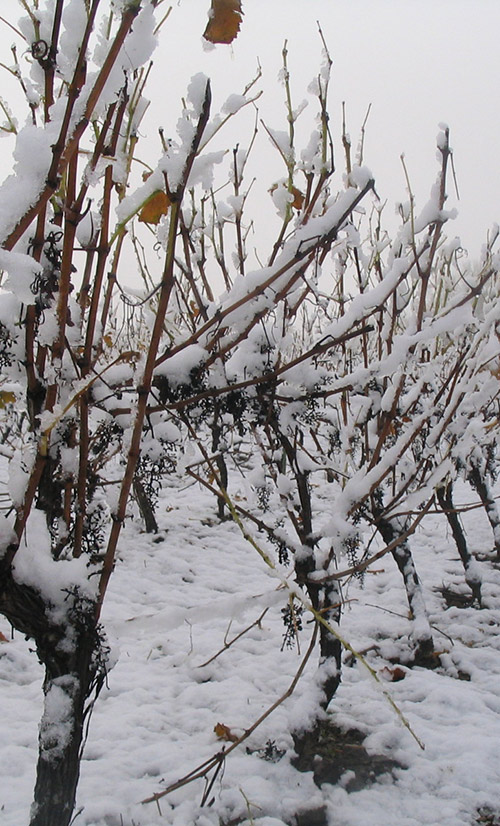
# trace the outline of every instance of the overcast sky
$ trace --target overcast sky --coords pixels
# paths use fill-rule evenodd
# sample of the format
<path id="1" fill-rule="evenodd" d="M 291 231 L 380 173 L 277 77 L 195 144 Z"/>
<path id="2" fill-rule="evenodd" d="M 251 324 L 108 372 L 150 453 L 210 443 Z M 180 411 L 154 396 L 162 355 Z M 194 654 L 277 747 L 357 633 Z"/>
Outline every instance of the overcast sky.
<path id="1" fill-rule="evenodd" d="M 500 141 L 499 93 L 500 85 L 500 0 L 243 0 L 245 16 L 240 34 L 231 46 L 220 45 L 206 52 L 201 41 L 211 0 L 172 0 L 172 12 L 163 29 L 149 93 L 153 103 L 143 128 L 144 140 L 140 149 L 152 160 L 159 146 L 156 130 L 159 124 L 172 134 L 180 108 L 179 101 L 192 74 L 202 71 L 212 78 L 214 109 L 232 92 L 240 93 L 255 71 L 258 59 L 262 67 L 265 94 L 259 103 L 261 115 L 271 128 L 286 128 L 283 90 L 278 81 L 283 43 L 287 40 L 295 106 L 301 102 L 320 66 L 321 46 L 317 25 L 319 20 L 334 63 L 330 100 L 331 125 L 335 139 L 338 170 L 342 170 L 341 131 L 342 100 L 346 102 L 348 128 L 355 146 L 367 108 L 371 104 L 365 143 L 365 162 L 374 173 L 380 198 L 388 200 L 387 215 L 393 215 L 395 201 L 406 199 L 404 175 L 399 155 L 404 154 L 418 205 L 423 206 L 437 171 L 435 141 L 440 121 L 449 125 L 461 200 L 458 205 L 450 182 L 450 205 L 457 205 L 461 216 L 447 232 L 460 235 L 464 246 L 476 253 L 493 221 L 499 221 L 500 162 L 498 156 Z M 255 154 L 262 180 L 255 196 L 270 201 L 267 190 L 284 171 L 277 156 L 274 164 L 268 139 L 262 135 Z M 230 149 L 237 139 L 244 146 L 250 138 L 254 115 L 247 111 L 226 138 Z M 9 63 L 13 32 L 0 23 L 1 62 Z M 304 141 L 314 121 L 313 99 L 301 118 Z M 9 167 L 9 140 L 0 144 L 0 170 L 6 175 Z M 3 0 L 1 12 L 16 20 L 15 0 Z M 13 90 L 4 71 L 0 94 L 8 99 Z M 160 9 L 167 9 L 170 0 L 165 0 Z"/>
<path id="2" fill-rule="evenodd" d="M 215 102 L 223 100 L 230 92 L 240 92 L 254 71 L 258 59 L 262 65 L 265 96 L 259 105 L 263 117 L 273 128 L 286 128 L 283 91 L 278 81 L 283 43 L 287 39 L 295 105 L 307 96 L 307 86 L 318 71 L 322 54 L 316 21 L 320 23 L 334 63 L 330 107 L 339 170 L 343 164 L 340 144 L 342 101 L 346 102 L 349 132 L 355 146 L 367 108 L 371 104 L 365 143 L 365 163 L 374 171 L 380 196 L 389 201 L 385 212 L 394 214 L 394 202 L 405 198 L 405 183 L 400 156 L 403 152 L 418 204 L 423 206 L 437 171 L 435 140 L 440 121 L 449 124 L 460 196 L 458 205 L 450 179 L 450 205 L 457 205 L 461 216 L 447 232 L 460 235 L 464 246 L 476 253 L 492 223 L 500 220 L 500 124 L 499 101 L 500 79 L 500 0 L 243 0 L 244 18 L 241 32 L 231 46 L 218 45 L 213 51 L 204 51 L 201 39 L 210 0 L 174 0 L 172 13 L 162 33 L 151 94 L 153 102 L 147 132 L 160 119 L 167 130 L 171 103 L 183 93 L 189 76 L 201 70 L 212 78 Z M 312 99 L 310 110 L 303 113 L 304 131 L 309 130 L 314 112 Z M 270 174 L 284 174 L 276 158 L 276 168 Z M 245 129 L 242 124 L 241 143 L 245 145 Z"/>

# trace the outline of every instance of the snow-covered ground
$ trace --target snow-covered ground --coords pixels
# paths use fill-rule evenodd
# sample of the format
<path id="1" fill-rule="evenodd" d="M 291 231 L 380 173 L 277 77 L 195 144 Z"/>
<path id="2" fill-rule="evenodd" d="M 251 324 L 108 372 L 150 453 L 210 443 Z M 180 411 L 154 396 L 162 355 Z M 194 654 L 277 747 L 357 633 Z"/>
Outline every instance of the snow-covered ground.
<path id="1" fill-rule="evenodd" d="M 347 791 L 348 775 L 338 785 L 315 786 L 312 773 L 293 769 L 291 730 L 312 711 L 315 662 L 311 660 L 296 689 L 250 737 L 229 755 L 208 796 L 208 806 L 200 807 L 206 784 L 202 778 L 163 797 L 158 804 L 141 802 L 195 769 L 224 746 L 213 730 L 219 722 L 239 736 L 287 689 L 305 652 L 312 627 L 305 619 L 298 649 L 282 647 L 284 630 L 281 613 L 287 597 L 233 522 L 218 522 L 214 498 L 196 486 L 184 487 L 173 482 L 163 493 L 157 513 L 162 532 L 154 537 L 141 533 L 139 522 L 130 522 L 124 535 L 103 618 L 116 662 L 94 711 L 82 766 L 75 826 L 215 826 L 239 822 L 269 826 L 293 823 L 295 814 L 302 812 L 301 826 L 313 824 L 312 811 L 325 807 L 329 826 L 473 826 L 477 823 L 496 824 L 500 814 L 500 569 L 482 561 L 484 609 L 447 607 L 438 589 L 445 583 L 465 592 L 462 569 L 443 516 L 427 516 L 411 544 L 424 585 L 436 645 L 442 653 L 442 667 L 432 670 L 403 668 L 404 679 L 384 684 L 426 748 L 422 750 L 391 708 L 381 689 L 360 664 L 345 665 L 341 687 L 330 707 L 335 725 L 367 733 L 366 749 L 394 759 L 402 766 L 361 791 Z M 23 826 L 27 823 L 36 763 L 37 728 L 41 712 L 41 669 L 29 644 L 17 633 L 11 641 L 9 624 L 0 618 L 0 630 L 10 641 L 0 643 L 0 823 L 4 826 Z M 384 556 L 365 577 L 363 588 L 357 581 L 348 587 L 342 632 L 358 651 L 377 645 L 366 657 L 381 677 L 390 676 L 389 661 L 410 631 L 403 585 L 392 558 Z M 463 515 L 472 552 L 483 553 L 492 549 L 491 532 L 481 509 Z M 273 762 L 258 754 L 270 740 L 285 755 Z M 325 485 L 322 498 L 326 509 L 332 506 L 330 486 Z M 465 487 L 459 491 L 463 501 L 473 501 L 473 494 Z M 230 647 L 222 648 L 248 626 L 253 626 Z M 254 624 L 267 606 L 268 611 L 259 624 Z"/>

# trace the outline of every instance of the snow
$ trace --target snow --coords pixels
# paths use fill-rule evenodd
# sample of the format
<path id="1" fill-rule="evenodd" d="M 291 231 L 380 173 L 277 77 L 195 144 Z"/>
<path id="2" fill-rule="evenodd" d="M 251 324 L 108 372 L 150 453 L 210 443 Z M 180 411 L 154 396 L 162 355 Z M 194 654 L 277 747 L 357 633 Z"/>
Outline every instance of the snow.
<path id="1" fill-rule="evenodd" d="M 235 115 L 241 108 L 247 104 L 247 98 L 243 95 L 232 93 L 226 100 L 222 106 L 221 111 L 225 114 Z"/>
<path id="2" fill-rule="evenodd" d="M 193 106 L 194 114 L 197 119 L 201 114 L 206 97 L 207 87 L 209 80 L 205 74 L 200 72 L 193 76 L 188 86 L 187 95 L 187 100 Z"/>
<path id="3" fill-rule="evenodd" d="M 142 459 L 154 462 L 179 452 L 178 470 L 164 469 L 155 536 L 143 534 L 134 502 L 129 503 L 102 620 L 112 647 L 107 683 L 97 703 L 84 756 L 74 822 L 78 826 L 293 825 L 299 812 L 307 823 L 311 808 L 326 810 L 328 826 L 355 824 L 472 826 L 483 809 L 498 808 L 500 717 L 498 643 L 500 572 L 490 555 L 493 534 L 482 510 L 462 514 L 474 558 L 468 569 L 468 582 L 481 583 L 482 607 L 445 607 L 443 582 L 461 597 L 469 593 L 442 514 L 428 513 L 410 542 L 421 583 L 402 547 L 394 553 L 410 582 L 412 619 L 397 566 L 365 524 L 375 514 L 361 511 L 399 462 L 385 516 L 402 533 L 409 524 L 408 509 L 432 503 L 432 493 L 461 460 L 467 472 L 473 450 L 483 443 L 499 388 L 493 368 L 498 307 L 488 285 L 479 315 L 466 300 L 468 268 L 440 267 L 448 297 L 406 323 L 388 317 L 384 334 L 360 357 L 358 340 L 340 352 L 334 340 L 350 333 L 396 296 L 401 308 L 417 303 L 419 276 L 435 253 L 427 229 L 448 219 L 439 183 L 413 221 L 413 203 L 400 209 L 404 224 L 393 244 L 382 238 L 376 252 L 389 251 L 369 284 L 374 255 L 362 248 L 365 229 L 351 223 L 367 210 L 361 199 L 373 186 L 371 171 L 355 166 L 342 193 L 326 188 L 308 219 L 289 209 L 295 198 L 287 178 L 270 190 L 278 212 L 293 224 L 269 265 L 239 276 L 194 332 L 171 306 L 164 326 L 172 329 L 171 347 L 158 360 L 170 390 L 217 388 L 268 372 L 279 379 L 281 398 L 265 415 L 270 444 L 245 443 L 235 410 L 261 402 L 255 387 L 230 405 L 205 409 L 212 423 L 211 441 L 186 444 L 181 417 L 163 421 L 159 409 L 148 418 Z M 64 358 L 36 353 L 42 383 L 60 385 L 35 423 L 23 424 L 8 476 L 12 524 L 22 503 L 38 441 L 39 470 L 49 434 L 51 455 L 59 455 L 57 483 L 78 473 L 77 428 L 62 437 L 80 391 L 92 384 L 92 404 L 101 401 L 100 418 L 123 397 L 123 439 L 95 430 L 97 453 L 103 452 L 102 485 L 86 511 L 89 518 L 112 513 L 118 518 L 119 476 L 128 450 L 135 451 L 130 422 L 138 400 L 132 389 L 145 368 L 146 352 L 100 359 L 92 376 L 77 381 L 79 325 L 73 325 Z M 398 761 L 399 767 L 357 792 L 349 791 L 353 772 L 345 771 L 339 783 L 316 786 L 312 771 L 301 773 L 293 766 L 293 731 L 305 730 L 319 712 L 318 660 L 312 657 L 295 687 L 294 682 L 313 629 L 309 602 L 286 563 L 287 551 L 299 562 L 315 558 L 313 581 L 323 588 L 323 623 L 334 611 L 337 566 L 353 567 L 358 549 L 377 558 L 361 580 L 343 578 L 344 617 L 340 626 L 329 620 L 331 632 L 346 639 L 342 684 L 325 716 L 342 729 L 365 732 L 367 749 Z M 6 826 L 26 822 L 36 760 L 36 730 L 47 753 L 59 757 L 71 734 L 72 676 L 56 679 L 47 691 L 42 714 L 41 670 L 29 645 L 1 619 L 0 654 L 2 702 L 0 808 Z M 71 609 L 80 600 L 95 600 L 99 570 L 86 557 L 53 559 L 54 535 L 71 536 L 72 524 L 56 512 L 49 528 L 36 496 L 11 570 L 15 582 L 43 595 L 48 620 L 69 627 L 60 646 L 73 650 Z M 117 207 L 123 227 L 156 190 L 214 186 L 214 166 L 224 161 L 225 150 L 197 155 L 185 180 L 186 165 L 209 92 L 207 77 L 200 73 L 191 79 L 175 139 L 169 139 L 152 175 Z M 0 236 L 4 236 L 43 190 L 67 104 L 64 94 L 56 95 L 47 129 L 28 124 L 17 134 L 14 173 L 0 188 Z M 12 337 L 3 354 L 13 384 L 26 361 L 19 322 L 22 303 L 33 304 L 43 266 L 32 261 L 28 232 L 15 251 L 0 253 L 10 295 L 2 298 L 0 312 Z M 185 470 L 204 463 L 203 451 L 236 456 L 241 441 L 247 453 L 226 487 L 243 514 L 259 506 L 272 526 L 268 540 L 260 522 L 217 519 L 215 497 L 191 481 Z M 92 116 L 98 119 L 156 46 L 153 0 L 143 3 Z M 353 299 L 348 283 L 338 284 L 341 311 L 322 289 L 318 273 L 304 273 L 304 264 L 326 248 L 332 241 L 334 274 L 355 249 L 363 287 Z M 61 77 L 71 77 L 87 12 L 83 0 L 66 2 L 61 40 Z M 103 21 L 86 81 L 72 113 L 68 135 L 83 113 L 118 20 L 108 29 Z M 316 303 L 307 343 L 287 327 L 287 315 L 306 285 Z M 221 773 L 174 789 L 156 805 L 144 802 L 222 752 Z M 441 658 L 434 670 L 408 666 L 412 646 L 432 633 Z M 97 184 L 108 162 L 125 192 L 127 159 L 124 147 L 88 169 L 87 182 Z M 214 218 L 212 229 L 240 215 L 246 195 L 232 169 L 234 189 Z M 205 130 L 203 148 L 222 123 L 255 99 L 233 94 Z M 314 418 L 321 403 L 327 427 L 313 435 L 330 453 L 322 466 L 310 448 L 308 413 Z M 51 344 L 59 327 L 47 300 L 36 326 L 37 344 Z M 322 137 L 316 130 L 301 157 L 302 172 L 320 170 Z M 291 615 L 294 602 L 305 611 L 296 647 L 285 644 L 283 618 Z M 296 159 L 290 132 L 266 129 L 291 172 Z M 100 221 L 90 211 L 77 231 L 80 245 L 90 248 Z M 344 455 L 333 445 L 340 390 L 345 391 L 344 427 L 338 437 Z M 313 348 L 316 333 L 321 344 L 286 371 L 280 368 L 302 345 Z M 200 214 L 193 221 L 193 239 L 209 238 L 211 227 Z M 142 98 L 125 128 L 137 130 L 149 102 Z M 312 497 L 311 528 L 297 478 L 300 473 Z M 43 89 L 42 67 L 32 60 L 33 95 Z M 339 461 L 341 482 L 325 483 L 324 470 Z M 476 498 L 464 483 L 454 489 L 456 502 Z M 12 542 L 12 530 L 2 520 L 0 549 Z M 40 35 L 50 38 L 50 13 L 41 13 Z M 320 664 L 321 676 L 336 675 L 337 664 L 329 660 Z M 438 156 L 448 152 L 447 127 L 441 127 Z M 326 61 L 315 92 L 325 95 L 328 76 Z M 255 432 L 263 425 L 263 410 L 248 415 Z M 209 352 L 222 356 L 210 373 L 204 369 Z M 275 762 L 263 758 L 267 743 L 277 752 Z M 169 215 L 159 229 L 160 245 L 170 222 Z M 398 680 L 392 681 L 394 661 L 402 663 Z M 191 258 L 205 266 L 200 245 Z M 231 735 L 226 742 L 217 738 L 217 726 Z M 291 460 L 285 437 L 299 450 Z M 455 256 L 460 244 L 454 241 L 445 254 Z M 387 429 L 381 414 L 395 411 Z M 98 535 L 94 547 L 101 552 L 106 540 Z M 72 317 L 78 318 L 78 303 L 72 295 Z M 115 9 L 126 8 L 130 0 L 116 0 Z M 234 738 L 246 734 L 245 742 L 233 748 Z M 274 310 L 286 295 L 287 309 Z M 247 160 L 240 149 L 238 168 Z M 325 255 L 324 276 L 332 262 Z"/>
<path id="4" fill-rule="evenodd" d="M 161 367 L 157 372 L 158 375 L 165 375 L 168 379 L 169 383 L 175 387 L 181 384 L 189 384 L 191 372 L 203 362 L 207 353 L 203 348 L 196 344 L 192 344 L 180 352 L 168 357 Z"/>
<path id="5" fill-rule="evenodd" d="M 8 176 L 0 186 L 0 234 L 2 241 L 14 227 L 18 216 L 31 206 L 35 201 L 44 180 L 50 158 L 50 143 L 55 141 L 49 134 L 28 125 L 18 133 L 16 147 L 16 158 L 17 162 L 14 174 Z M 39 162 L 43 157 L 47 165 L 44 169 Z"/>
<path id="6" fill-rule="evenodd" d="M 64 748 L 71 740 L 72 711 L 73 705 L 71 696 L 75 688 L 75 679 L 67 676 L 55 679 L 46 694 L 44 712 L 40 726 L 40 740 L 49 761 L 59 759 L 64 752 Z"/>
<path id="7" fill-rule="evenodd" d="M 30 256 L 17 252 L 11 252 L 4 250 L 0 250 L 0 269 L 5 271 L 9 276 L 6 282 L 5 286 L 15 294 L 19 301 L 28 304 L 32 303 L 34 298 L 34 293 L 31 287 L 37 277 L 42 271 L 43 267 Z M 2 304 L 5 300 L 5 296 L 2 295 Z"/>
<path id="8" fill-rule="evenodd" d="M 132 194 L 122 199 L 116 207 L 116 216 L 119 223 L 124 223 L 136 214 L 146 202 L 149 197 L 159 190 L 165 191 L 165 182 L 164 177 L 160 169 L 156 169 L 144 182 L 141 186 L 137 187 Z"/>
<path id="9" fill-rule="evenodd" d="M 226 153 L 225 149 L 217 152 L 205 153 L 201 157 L 197 157 L 194 162 L 189 176 L 187 185 L 190 187 L 200 184 L 205 191 L 209 191 L 213 185 L 214 181 L 214 165 L 221 163 Z"/>
<path id="10" fill-rule="evenodd" d="M 52 615 L 54 620 L 65 615 L 68 605 L 68 594 L 78 588 L 79 593 L 90 598 L 95 596 L 96 578 L 89 578 L 89 563 L 85 555 L 76 558 L 54 561 L 51 551 L 51 539 L 43 512 L 34 508 L 28 519 L 25 536 L 16 555 L 13 571 L 16 581 L 30 586 L 43 595 L 50 602 Z"/>
<path id="11" fill-rule="evenodd" d="M 70 2 L 65 4 L 62 17 L 62 30 L 59 43 L 58 60 L 58 67 L 67 82 L 71 82 L 73 77 L 74 69 L 87 23 L 87 11 L 84 0 L 70 0 Z"/>
<path id="12" fill-rule="evenodd" d="M 22 504 L 26 486 L 28 482 L 35 455 L 33 445 L 28 444 L 21 449 L 17 449 L 9 465 L 9 470 L 8 491 L 14 506 L 18 507 Z"/>
<path id="13" fill-rule="evenodd" d="M 271 188 L 271 195 L 278 214 L 282 218 L 286 217 L 287 210 L 294 200 L 294 194 L 288 190 L 286 182 L 282 180 Z"/>
<path id="14" fill-rule="evenodd" d="M 123 52 L 122 65 L 125 70 L 133 70 L 137 69 L 148 61 L 156 48 L 158 42 L 154 32 L 157 22 L 155 18 L 155 10 L 152 2 L 147 2 L 143 7 L 133 23 L 130 35 L 127 38 L 126 43 L 123 48 Z"/>
<path id="15" fill-rule="evenodd" d="M 349 175 L 349 182 L 351 186 L 355 186 L 362 191 L 374 178 L 373 174 L 370 169 L 364 166 L 354 166 Z"/>
<path id="16" fill-rule="evenodd" d="M 268 127 L 266 128 L 272 143 L 280 152 L 287 163 L 293 161 L 293 150 L 290 144 L 290 137 L 288 133 L 282 130 L 275 130 Z"/>
<path id="17" fill-rule="evenodd" d="M 15 541 L 16 537 L 9 520 L 3 515 L 0 519 L 0 558 L 2 557 L 4 552 L 8 546 L 11 542 Z"/>
<path id="18" fill-rule="evenodd" d="M 100 228 L 100 216 L 97 212 L 89 210 L 78 224 L 76 234 L 79 245 L 84 249 L 90 247 L 96 243 L 97 235 Z"/>
<path id="19" fill-rule="evenodd" d="M 480 808 L 497 812 L 500 759 L 499 569 L 481 562 L 485 608 L 445 608 L 437 589 L 443 582 L 461 589 L 464 577 L 441 516 L 428 516 L 413 540 L 413 551 L 424 583 L 430 619 L 444 654 L 441 669 L 404 668 L 404 680 L 383 683 L 426 747 L 423 752 L 397 718 L 380 689 L 359 664 L 344 665 L 341 686 L 330 707 L 334 722 L 344 728 L 355 727 L 367 734 L 366 749 L 398 760 L 402 768 L 358 792 L 347 792 L 347 775 L 340 784 L 315 787 L 311 773 L 300 773 L 290 765 L 290 725 L 306 722 L 314 707 L 314 663 L 307 669 L 294 693 L 228 759 L 212 790 L 213 806 L 200 808 L 204 785 L 201 779 L 161 799 L 158 807 L 140 802 L 183 776 L 222 748 L 212 729 L 219 721 L 239 735 L 286 690 L 299 664 L 296 649 L 280 650 L 283 634 L 280 613 L 287 597 L 234 524 L 216 520 L 214 498 L 172 476 L 164 490 L 158 511 L 161 533 L 153 539 L 130 522 L 120 542 L 119 559 L 102 617 L 117 659 L 95 708 L 82 766 L 75 826 L 185 826 L 215 826 L 235 818 L 262 826 L 284 826 L 296 812 L 327 806 L 328 826 L 437 826 L 472 826 Z M 41 714 L 41 668 L 20 634 L 0 645 L 0 682 L 3 714 L 0 723 L 0 753 L 2 826 L 15 826 L 26 821 L 34 776 L 37 725 Z M 365 579 L 364 589 L 354 580 L 344 595 L 348 600 L 341 630 L 358 651 L 375 642 L 377 648 L 365 656 L 381 676 L 409 630 L 404 594 L 394 562 L 385 556 Z M 67 724 L 68 687 L 56 685 L 51 691 L 43 725 L 44 736 Z M 463 515 L 473 552 L 484 551 L 492 545 L 488 525 L 479 511 Z M 255 752 L 271 739 L 288 753 L 275 763 L 264 760 Z M 224 645 L 255 621 L 267 606 L 266 616 L 228 649 Z M 323 485 L 320 502 L 328 509 L 330 486 Z M 310 631 L 306 623 L 300 645 L 305 649 Z M 470 490 L 462 486 L 459 499 L 470 501 Z M 9 628 L 3 620 L 0 629 L 9 638 Z"/>

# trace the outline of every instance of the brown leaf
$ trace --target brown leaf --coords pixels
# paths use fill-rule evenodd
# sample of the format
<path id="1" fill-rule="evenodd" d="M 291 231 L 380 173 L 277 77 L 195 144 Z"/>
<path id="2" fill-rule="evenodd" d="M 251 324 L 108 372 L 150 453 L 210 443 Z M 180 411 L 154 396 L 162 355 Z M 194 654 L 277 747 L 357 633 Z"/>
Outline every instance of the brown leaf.
<path id="1" fill-rule="evenodd" d="M 294 199 L 291 206 L 298 210 L 302 209 L 305 197 L 303 193 L 298 189 L 294 185 L 291 191 Z"/>
<path id="2" fill-rule="evenodd" d="M 4 409 L 9 403 L 13 403 L 16 401 L 16 397 L 14 393 L 10 391 L 6 391 L 0 390 L 0 409 Z"/>
<path id="3" fill-rule="evenodd" d="M 294 199 L 290 202 L 292 207 L 300 211 L 303 206 L 305 198 L 304 194 L 296 187 L 292 185 L 290 192 Z M 278 184 L 274 183 L 269 191 L 271 195 L 277 190 Z"/>
<path id="4" fill-rule="evenodd" d="M 0 643 L 5 643 L 9 642 L 8 638 L 0 631 Z"/>
<path id="5" fill-rule="evenodd" d="M 240 29 L 242 17 L 242 4 L 241 0 L 213 0 L 209 14 L 209 21 L 205 30 L 203 37 L 208 41 L 215 44 L 229 44 L 235 39 Z"/>
<path id="6" fill-rule="evenodd" d="M 166 214 L 170 205 L 170 201 L 165 192 L 158 190 L 152 194 L 140 211 L 139 216 L 139 221 L 152 224 L 158 224 L 162 216 Z"/>
<path id="7" fill-rule="evenodd" d="M 200 314 L 200 310 L 198 306 L 194 300 L 190 300 L 190 302 L 189 302 L 191 314 L 193 318 L 197 318 Z"/>
<path id="8" fill-rule="evenodd" d="M 406 671 L 398 666 L 391 668 L 384 666 L 379 673 L 385 680 L 395 682 L 405 679 L 406 675 Z"/>
<path id="9" fill-rule="evenodd" d="M 120 354 L 116 362 L 120 362 L 133 363 L 138 361 L 141 355 L 138 351 L 134 351 L 125 351 Z"/>
<path id="10" fill-rule="evenodd" d="M 221 723 L 217 723 L 214 728 L 214 731 L 218 739 L 230 742 L 235 742 L 239 739 L 238 736 L 233 733 L 229 727 Z"/>

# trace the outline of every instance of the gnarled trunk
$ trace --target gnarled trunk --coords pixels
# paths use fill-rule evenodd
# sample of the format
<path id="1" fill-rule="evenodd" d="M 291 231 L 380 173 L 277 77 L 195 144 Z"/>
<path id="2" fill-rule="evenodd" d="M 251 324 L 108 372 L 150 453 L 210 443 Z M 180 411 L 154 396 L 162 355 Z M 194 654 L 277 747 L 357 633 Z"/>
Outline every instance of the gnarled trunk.
<path id="1" fill-rule="evenodd" d="M 32 587 L 16 581 L 9 566 L 0 567 L 0 610 L 15 628 L 35 641 L 39 659 L 45 667 L 44 693 L 45 703 L 39 734 L 39 752 L 35 787 L 30 826 L 69 826 L 74 808 L 85 728 L 95 699 L 104 681 L 106 658 L 100 631 L 95 620 L 95 606 L 91 600 L 81 597 L 77 592 L 68 594 L 64 618 L 56 622 L 52 620 L 54 606 Z"/>
<path id="2" fill-rule="evenodd" d="M 82 629 L 75 640 L 73 652 L 59 654 L 45 638 L 42 645 L 38 645 L 38 653 L 44 661 L 46 671 L 44 685 L 45 705 L 39 733 L 39 752 L 30 826 L 69 826 L 74 810 L 86 722 L 92 707 L 92 696 L 97 694 L 102 684 L 103 673 L 100 662 L 101 658 L 99 637 L 89 629 L 87 633 Z"/>

